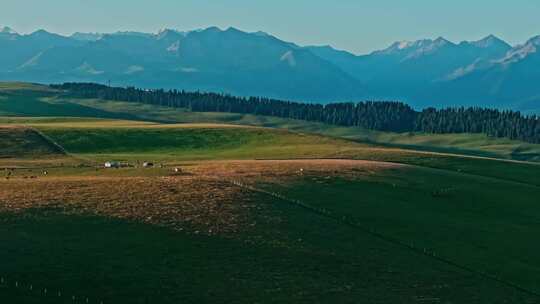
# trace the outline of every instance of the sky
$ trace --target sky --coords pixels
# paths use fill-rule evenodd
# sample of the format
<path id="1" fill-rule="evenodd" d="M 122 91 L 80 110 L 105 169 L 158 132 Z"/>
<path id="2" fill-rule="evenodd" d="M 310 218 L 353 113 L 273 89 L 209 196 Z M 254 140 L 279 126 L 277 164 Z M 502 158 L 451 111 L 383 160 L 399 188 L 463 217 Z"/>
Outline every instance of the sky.
<path id="1" fill-rule="evenodd" d="M 76 32 L 113 32 L 121 30 L 156 32 L 164 28 L 187 30 L 216 26 L 225 29 L 231 26 L 247 31 L 265 31 L 281 39 L 303 45 L 329 45 L 358 54 L 362 54 L 387 47 L 395 41 L 442 37 L 455 42 L 480 39 L 492 33 L 513 45 L 519 44 L 536 35 L 540 35 L 540 0 L 379 0 L 375 1 L 359 0 L 126 0 L 0 0 L 0 26 L 9 26 L 21 33 L 28 33 L 40 29 L 67 35 Z"/>

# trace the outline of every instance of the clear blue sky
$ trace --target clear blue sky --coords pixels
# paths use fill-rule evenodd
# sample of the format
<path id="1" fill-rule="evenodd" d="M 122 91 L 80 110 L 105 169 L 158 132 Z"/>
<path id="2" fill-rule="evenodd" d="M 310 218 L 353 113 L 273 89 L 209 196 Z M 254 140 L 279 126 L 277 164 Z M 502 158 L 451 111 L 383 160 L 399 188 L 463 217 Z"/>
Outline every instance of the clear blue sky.
<path id="1" fill-rule="evenodd" d="M 231 26 L 248 31 L 266 31 L 282 39 L 303 44 L 327 44 L 357 53 L 364 53 L 385 47 L 396 40 L 411 40 L 443 36 L 451 41 L 474 40 L 493 33 L 512 44 L 521 43 L 533 36 L 540 34 L 540 0 L 388 0 L 368 1 L 364 0 L 154 0 L 0 0 L 0 25 L 8 25 L 25 34 L 40 28 L 63 34 L 70 34 L 76 31 L 91 32 L 111 32 L 119 30 L 131 30 L 155 32 L 162 28 L 171 28 L 186 30 L 215 25 L 224 28 Z"/>

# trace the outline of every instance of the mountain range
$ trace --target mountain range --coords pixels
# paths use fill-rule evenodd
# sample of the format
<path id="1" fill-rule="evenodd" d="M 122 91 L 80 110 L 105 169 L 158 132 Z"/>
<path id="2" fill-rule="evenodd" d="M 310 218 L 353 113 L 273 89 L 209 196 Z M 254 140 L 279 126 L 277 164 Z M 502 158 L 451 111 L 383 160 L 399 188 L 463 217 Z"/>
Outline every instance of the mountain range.
<path id="1" fill-rule="evenodd" d="M 323 103 L 335 101 L 380 100 L 401 100 L 418 108 L 432 106 L 486 106 L 512 109 L 532 113 L 540 112 L 540 53 L 536 52 L 540 44 L 540 35 L 514 47 L 492 35 L 477 41 L 464 41 L 456 44 L 443 38 L 396 42 L 387 48 L 364 55 L 357 55 L 328 46 L 302 46 L 281 40 L 264 32 L 249 33 L 233 28 L 223 30 L 215 27 L 185 32 L 167 29 L 158 33 L 122 32 L 108 34 L 96 33 L 76 33 L 70 36 L 64 36 L 41 30 L 23 36 L 9 27 L 0 28 L 0 80 L 12 80 L 51 83 L 74 81 L 111 82 L 115 85 L 130 85 L 148 88 L 169 88 L 220 92 L 245 96 L 251 95 Z"/>

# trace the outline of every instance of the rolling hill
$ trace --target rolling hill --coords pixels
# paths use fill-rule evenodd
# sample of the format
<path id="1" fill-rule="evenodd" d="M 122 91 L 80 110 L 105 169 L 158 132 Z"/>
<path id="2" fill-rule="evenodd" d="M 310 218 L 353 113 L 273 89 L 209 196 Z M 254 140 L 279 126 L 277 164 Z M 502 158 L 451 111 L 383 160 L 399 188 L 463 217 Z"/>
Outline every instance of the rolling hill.
<path id="1" fill-rule="evenodd" d="M 469 300 L 478 294 L 492 303 L 519 302 L 532 303 L 537 299 L 539 262 L 530 239 L 538 230 L 535 218 L 540 180 L 539 165 L 388 148 L 325 137 L 257 127 L 207 124 L 176 124 L 88 118 L 60 118 L 12 117 L 2 119 L 6 126 L 28 125 L 38 129 L 66 149 L 79 162 L 69 163 L 62 158 L 51 165 L 49 153 L 36 153 L 29 162 L 20 152 L 0 161 L 0 165 L 20 164 L 9 178 L 0 182 L 0 238 L 8 249 L 0 252 L 0 257 L 15 261 L 1 266 L 0 296 L 30 303 L 49 303 L 80 298 L 96 302 L 152 298 L 163 303 L 210 301 L 215 298 L 246 301 L 263 301 L 259 292 L 270 292 L 279 284 L 278 298 L 309 303 L 313 297 L 332 300 L 358 298 L 386 302 L 402 301 L 414 303 L 427 298 L 460 302 Z M 93 164 L 113 159 L 128 162 L 134 167 L 107 170 Z M 136 164 L 147 160 L 159 162 L 164 167 L 142 168 Z M 28 179 L 45 165 L 48 175 Z M 187 292 L 210 289 L 203 298 Z M 227 290 L 231 279 L 239 286 L 234 293 Z M 15 141 L 8 141 L 10 148 L 21 146 Z M 155 275 L 171 278 L 156 282 Z M 181 168 L 181 173 L 174 173 L 171 168 Z"/>
<path id="2" fill-rule="evenodd" d="M 540 161 L 540 145 L 502 138 L 495 138 L 480 134 L 449 134 L 397 133 L 368 130 L 358 127 L 344 127 L 313 122 L 283 118 L 244 114 L 203 112 L 196 112 L 181 108 L 170 108 L 161 106 L 129 102 L 66 97 L 46 86 L 23 83 L 0 83 L 0 117 L 0 123 L 19 123 L 39 127 L 42 123 L 49 124 L 69 125 L 74 123 L 69 119 L 75 117 L 79 120 L 84 117 L 95 127 L 99 126 L 99 119 L 96 123 L 94 118 L 107 119 L 115 119 L 164 123 L 202 123 L 243 125 L 291 130 L 298 133 L 317 134 L 383 146 L 436 152 L 508 159 L 530 161 Z M 28 118 L 33 116 L 42 118 Z M 110 124 L 104 120 L 105 125 Z"/>
<path id="3" fill-rule="evenodd" d="M 540 262 L 534 237 L 539 231 L 537 198 L 540 193 L 540 166 L 536 163 L 457 155 L 461 146 L 480 155 L 488 144 L 493 154 L 499 143 L 506 152 L 526 144 L 468 134 L 455 135 L 401 134 L 369 131 L 280 118 L 228 113 L 207 113 L 129 102 L 73 98 L 47 86 L 21 83 L 0 85 L 0 135 L 10 140 L 0 142 L 0 151 L 13 151 L 0 160 L 0 167 L 7 178 L 0 179 L 0 241 L 6 250 L 0 250 L 0 259 L 12 262 L 0 264 L 0 298 L 15 303 L 145 303 L 258 302 L 262 303 L 291 302 L 299 303 L 363 301 L 385 303 L 536 303 L 540 297 Z M 128 166 L 115 169 L 103 168 L 103 161 L 116 160 Z M 65 155 L 49 152 L 55 142 L 69 153 Z M 455 153 L 424 151 L 446 147 Z M 155 166 L 142 167 L 144 161 L 155 162 Z M 527 145 L 531 150 L 538 149 L 538 145 Z M 424 146 L 423 152 L 411 145 Z"/>
<path id="4" fill-rule="evenodd" d="M 0 135 L 2 139 L 0 142 L 0 158 L 31 157 L 51 157 L 64 155 L 64 150 L 53 143 L 47 138 L 43 136 L 40 132 L 30 128 L 15 126 L 0 126 Z"/>

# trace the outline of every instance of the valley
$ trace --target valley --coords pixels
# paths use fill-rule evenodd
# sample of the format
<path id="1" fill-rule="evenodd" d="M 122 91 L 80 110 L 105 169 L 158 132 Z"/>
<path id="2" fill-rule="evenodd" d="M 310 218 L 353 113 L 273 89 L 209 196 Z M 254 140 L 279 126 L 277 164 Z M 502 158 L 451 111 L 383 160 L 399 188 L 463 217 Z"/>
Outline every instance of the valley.
<path id="1" fill-rule="evenodd" d="M 497 1 L 334 1 L 312 0 L 145 1 L 1 0 L 0 11 L 0 304 L 540 304 L 540 295 L 540 117 L 540 2 L 531 0 Z"/>
<path id="2" fill-rule="evenodd" d="M 200 112 L 129 102 L 70 98 L 39 85 L 5 84 L 0 85 L 0 154 L 0 226 L 1 260 L 11 261 L 0 266 L 0 296 L 13 302 L 36 303 L 185 303 L 215 302 L 262 303 L 296 302 L 469 303 L 536 303 L 540 298 L 540 264 L 534 239 L 539 227 L 540 164 L 535 163 L 539 145 L 469 134 L 400 134 L 265 116 Z M 117 162 L 119 168 L 105 168 L 105 162 Z"/>

